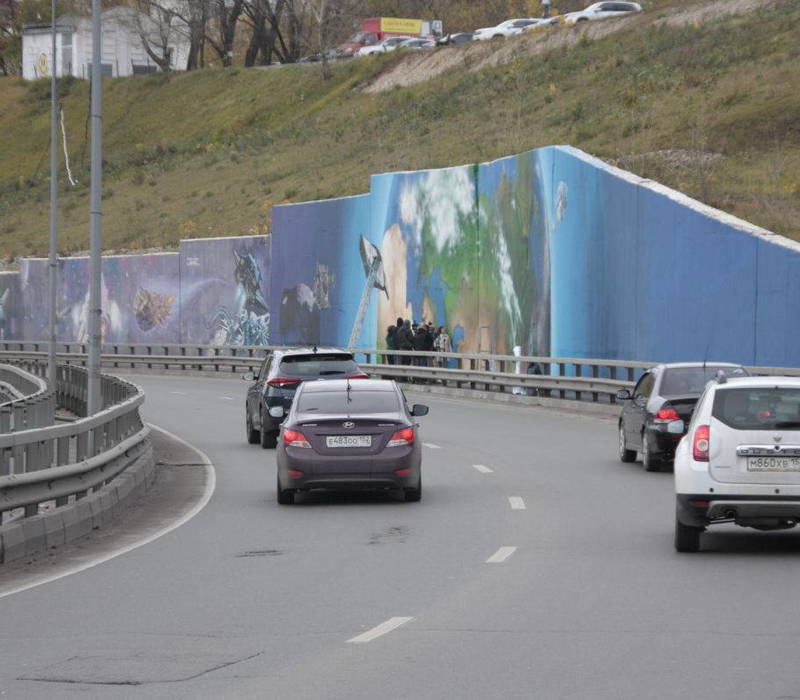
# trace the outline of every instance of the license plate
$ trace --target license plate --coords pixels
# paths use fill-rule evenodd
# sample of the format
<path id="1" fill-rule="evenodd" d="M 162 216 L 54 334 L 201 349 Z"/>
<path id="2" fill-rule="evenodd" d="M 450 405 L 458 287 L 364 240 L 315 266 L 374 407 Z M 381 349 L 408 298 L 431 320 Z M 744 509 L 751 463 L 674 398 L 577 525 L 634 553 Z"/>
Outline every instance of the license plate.
<path id="1" fill-rule="evenodd" d="M 326 446 L 329 448 L 367 448 L 371 447 L 371 436 L 349 436 L 330 436 L 326 437 Z"/>
<path id="2" fill-rule="evenodd" d="M 800 457 L 783 457 L 764 456 L 760 457 L 747 457 L 747 470 L 753 472 L 800 472 Z"/>

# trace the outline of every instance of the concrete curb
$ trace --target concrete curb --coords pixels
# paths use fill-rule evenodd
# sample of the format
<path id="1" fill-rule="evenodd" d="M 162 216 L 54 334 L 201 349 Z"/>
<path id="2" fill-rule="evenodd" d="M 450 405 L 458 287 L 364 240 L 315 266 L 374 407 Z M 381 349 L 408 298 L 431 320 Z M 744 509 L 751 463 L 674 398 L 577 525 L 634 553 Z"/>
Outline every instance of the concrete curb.
<path id="1" fill-rule="evenodd" d="M 116 520 L 124 516 L 129 506 L 147 491 L 152 484 L 155 476 L 155 459 L 151 441 L 147 439 L 117 459 L 129 461 L 129 466 L 118 476 L 100 490 L 70 504 L 39 515 L 10 522 L 0 528 L 0 564 L 23 559 L 66 544 L 87 535 L 94 529 L 103 529 L 108 527 Z"/>

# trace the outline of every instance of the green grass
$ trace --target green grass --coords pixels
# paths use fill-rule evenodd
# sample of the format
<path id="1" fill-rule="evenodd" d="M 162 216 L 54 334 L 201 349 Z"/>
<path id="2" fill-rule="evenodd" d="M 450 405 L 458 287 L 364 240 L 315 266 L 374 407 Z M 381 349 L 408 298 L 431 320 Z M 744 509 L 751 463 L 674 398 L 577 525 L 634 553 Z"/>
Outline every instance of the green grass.
<path id="1" fill-rule="evenodd" d="M 337 65 L 332 79 L 324 82 L 316 65 L 264 70 L 231 69 L 109 80 L 104 83 L 104 135 L 106 166 L 104 185 L 104 240 L 107 249 L 173 246 L 183 237 L 233 235 L 267 232 L 274 204 L 367 192 L 370 174 L 390 170 L 437 167 L 492 159 L 548 144 L 569 143 L 789 237 L 800 239 L 800 52 L 794 27 L 800 26 L 800 6 L 787 0 L 761 12 L 688 27 L 655 26 L 644 16 L 634 29 L 537 56 L 521 50 L 511 63 L 474 72 L 462 68 L 414 86 L 373 95 L 361 92 L 357 87 L 403 58 L 397 55 Z M 47 246 L 49 88 L 46 81 L 27 85 L 15 79 L 0 79 L 0 257 L 43 254 Z M 74 80 L 61 85 L 76 189 L 61 184 L 61 248 L 66 253 L 88 247 L 88 84 Z"/>

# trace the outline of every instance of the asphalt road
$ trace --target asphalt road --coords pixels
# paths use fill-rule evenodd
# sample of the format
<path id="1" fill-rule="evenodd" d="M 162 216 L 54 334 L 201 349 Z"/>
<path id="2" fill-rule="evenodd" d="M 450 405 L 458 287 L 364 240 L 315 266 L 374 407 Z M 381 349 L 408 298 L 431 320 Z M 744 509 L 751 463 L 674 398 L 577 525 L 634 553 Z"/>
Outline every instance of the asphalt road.
<path id="1" fill-rule="evenodd" d="M 625 465 L 616 460 L 615 424 L 608 420 L 425 396 L 432 412 L 423 423 L 423 500 L 409 505 L 392 496 L 310 496 L 287 508 L 274 502 L 274 453 L 245 443 L 242 411 L 246 386 L 242 381 L 136 376 L 147 392 L 146 418 L 184 438 L 208 454 L 216 467 L 217 489 L 206 508 L 186 524 L 147 545 L 88 570 L 0 600 L 0 697 L 5 698 L 511 698 L 747 698 L 800 698 L 798 586 L 794 576 L 800 574 L 800 532 L 761 534 L 732 528 L 707 537 L 707 552 L 680 556 L 672 549 L 673 499 L 670 473 L 645 473 L 639 464 Z"/>

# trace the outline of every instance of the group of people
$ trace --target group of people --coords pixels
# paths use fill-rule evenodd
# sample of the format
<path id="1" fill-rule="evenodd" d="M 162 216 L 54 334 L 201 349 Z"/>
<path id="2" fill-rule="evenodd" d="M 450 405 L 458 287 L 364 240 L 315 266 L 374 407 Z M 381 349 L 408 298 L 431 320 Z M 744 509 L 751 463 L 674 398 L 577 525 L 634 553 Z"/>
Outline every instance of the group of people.
<path id="1" fill-rule="evenodd" d="M 388 350 L 440 352 L 447 353 L 452 352 L 452 343 L 449 335 L 443 325 L 436 328 L 429 322 L 416 323 L 406 319 L 398 318 L 396 324 L 388 327 L 386 338 L 386 346 Z M 386 356 L 389 364 L 400 364 L 411 365 L 413 359 L 416 366 L 431 366 L 433 358 L 425 356 L 416 357 L 404 356 L 397 358 L 391 354 Z M 437 359 L 438 366 L 446 366 L 446 358 Z"/>

